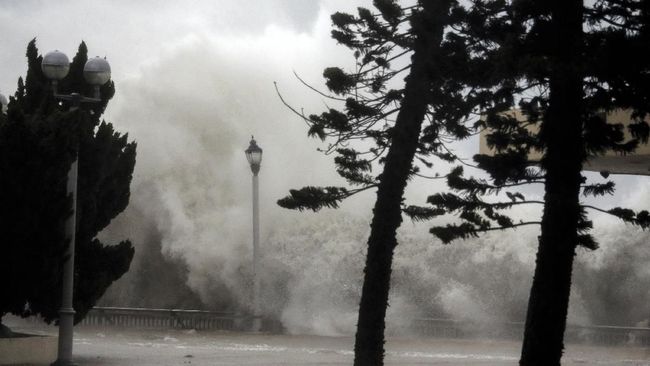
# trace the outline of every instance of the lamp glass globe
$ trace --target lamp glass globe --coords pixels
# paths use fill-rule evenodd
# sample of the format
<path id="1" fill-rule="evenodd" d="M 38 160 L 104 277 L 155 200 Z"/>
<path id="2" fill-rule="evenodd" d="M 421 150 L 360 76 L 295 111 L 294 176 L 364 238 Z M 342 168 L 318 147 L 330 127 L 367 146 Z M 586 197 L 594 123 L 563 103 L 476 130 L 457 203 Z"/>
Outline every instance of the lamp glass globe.
<path id="1" fill-rule="evenodd" d="M 69 71 L 69 67 L 70 63 L 68 57 L 63 53 L 57 50 L 47 53 L 43 58 L 41 66 L 43 72 L 48 79 L 53 80 L 61 80 L 67 75 Z"/>
<path id="2" fill-rule="evenodd" d="M 111 69 L 109 64 L 105 58 L 96 57 L 88 60 L 85 65 L 83 73 L 86 81 L 90 84 L 94 86 L 100 86 L 106 84 L 110 80 L 111 74 Z"/>

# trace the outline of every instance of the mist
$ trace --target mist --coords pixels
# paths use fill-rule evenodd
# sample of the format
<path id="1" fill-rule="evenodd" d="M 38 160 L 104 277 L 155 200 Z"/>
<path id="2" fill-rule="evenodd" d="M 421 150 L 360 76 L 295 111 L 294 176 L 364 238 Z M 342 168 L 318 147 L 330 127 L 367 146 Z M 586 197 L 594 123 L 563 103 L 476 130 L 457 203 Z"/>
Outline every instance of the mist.
<path id="1" fill-rule="evenodd" d="M 7 95 L 24 69 L 24 47 L 36 35 L 41 52 L 60 47 L 71 55 L 81 39 L 87 40 L 91 54 L 109 55 L 117 91 L 104 117 L 139 144 L 130 205 L 101 235 L 112 242 L 131 238 L 137 250 L 130 272 L 112 286 L 101 301 L 104 305 L 192 308 L 246 312 L 250 303 L 252 250 L 251 174 L 243 152 L 253 134 L 265 153 L 260 174 L 263 311 L 265 315 L 282 323 L 288 332 L 330 335 L 351 334 L 355 327 L 374 193 L 368 192 L 345 203 L 342 208 L 313 214 L 283 210 L 274 203 L 291 189 L 309 185 L 342 185 L 346 182 L 336 175 L 331 158 L 316 151 L 325 144 L 307 137 L 305 124 L 281 104 L 272 83 L 277 82 L 284 97 L 293 105 L 318 114 L 328 103 L 296 80 L 294 70 L 309 84 L 322 88 L 322 69 L 333 65 L 353 67 L 352 55 L 329 38 L 331 12 L 348 11 L 358 5 L 370 6 L 370 2 L 276 0 L 242 7 L 234 1 L 199 1 L 191 6 L 148 2 L 109 2 L 49 4 L 33 1 L 0 3 L 0 29 L 13 36 L 0 41 L 7 51 L 0 58 L 10 71 L 0 77 L 0 90 Z M 427 232 L 431 223 L 415 224 L 405 219 L 398 236 L 387 319 L 389 331 L 422 316 L 485 321 L 523 321 L 534 267 L 538 228 L 529 228 L 488 234 L 476 239 L 443 245 Z M 650 279 L 649 234 L 607 217 L 595 215 L 594 235 L 602 245 L 596 252 L 578 249 L 568 322 L 585 324 L 648 325 L 650 296 L 645 285 Z M 638 209 L 647 208 L 650 198 L 647 177 L 617 177 L 617 196 L 598 201 L 607 207 L 616 205 Z M 407 192 L 408 203 L 424 204 L 426 196 L 445 188 L 442 182 L 412 181 Z M 478 142 L 471 139 L 455 147 L 468 158 L 478 151 Z M 517 211 L 522 218 L 540 216 L 539 206 Z M 67 12 L 81 21 L 71 24 L 61 15 Z M 542 192 L 533 187 L 527 193 L 541 198 Z M 17 24 L 28 15 L 29 25 Z"/>
<path id="2" fill-rule="evenodd" d="M 345 183 L 335 174 L 331 159 L 315 150 L 325 144 L 306 138 L 306 126 L 282 105 L 272 85 L 277 81 L 285 99 L 307 110 L 321 111 L 324 101 L 294 79 L 290 68 L 313 71 L 327 65 L 329 52 L 313 48 L 311 36 L 298 35 L 279 29 L 269 29 L 264 37 L 243 42 L 216 41 L 192 36 L 151 66 L 146 74 L 121 84 L 121 102 L 112 114 L 138 143 L 139 152 L 130 206 L 103 234 L 115 240 L 129 237 L 135 242 L 137 254 L 131 273 L 113 286 L 103 303 L 137 306 L 197 307 L 244 312 L 250 310 L 252 246 L 251 221 L 251 174 L 243 153 L 252 133 L 264 150 L 261 174 L 262 269 L 262 296 L 265 315 L 282 323 L 289 332 L 329 335 L 352 334 L 355 325 L 374 193 L 366 193 L 337 209 L 315 213 L 300 213 L 281 209 L 274 203 L 291 189 L 311 184 L 336 185 Z M 388 320 L 389 328 L 397 328 L 419 317 L 455 318 L 481 322 L 520 321 L 524 319 L 539 232 L 537 227 L 496 233 L 444 246 L 428 233 L 429 223 L 415 224 L 407 220 L 400 230 L 394 266 Z M 645 249 L 649 235 L 607 217 L 596 216 L 595 234 L 603 246 L 595 252 L 578 250 L 569 322 L 584 324 L 638 325 L 648 321 L 648 294 L 639 286 L 650 278 L 645 265 L 649 259 Z M 156 292 L 159 305 L 136 294 L 140 289 L 128 286 L 135 281 L 152 284 L 162 281 L 156 271 L 143 272 L 137 269 L 159 250 L 170 271 L 178 273 L 172 285 Z M 616 178 L 623 189 L 616 197 L 600 201 L 606 205 L 620 204 L 640 209 L 650 197 L 644 178 Z M 422 203 L 427 195 L 444 188 L 440 182 L 420 181 L 410 185 L 407 195 L 409 202 Z M 266 36 L 278 43 L 297 45 L 301 52 L 285 52 L 280 56 L 268 57 Z M 522 218 L 539 217 L 541 207 L 530 207 L 516 212 Z M 540 198 L 543 192 L 539 188 L 529 188 L 527 194 Z M 471 150 L 472 140 L 457 147 L 458 151 Z M 320 86 L 318 76 L 309 82 Z M 181 74 L 177 70 L 201 70 Z"/>

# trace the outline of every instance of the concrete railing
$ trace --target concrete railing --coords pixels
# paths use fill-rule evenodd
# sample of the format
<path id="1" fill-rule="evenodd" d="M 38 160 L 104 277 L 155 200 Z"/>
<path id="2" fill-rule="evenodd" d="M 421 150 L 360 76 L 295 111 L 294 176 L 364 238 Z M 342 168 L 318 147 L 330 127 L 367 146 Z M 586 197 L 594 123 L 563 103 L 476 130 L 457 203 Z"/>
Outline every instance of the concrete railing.
<path id="1" fill-rule="evenodd" d="M 142 328 L 167 328 L 186 329 L 209 330 L 233 330 L 241 328 L 239 325 L 245 322 L 246 318 L 233 313 L 196 310 L 165 309 L 127 308 L 109 307 L 94 307 L 82 321 L 80 325 L 93 326 L 112 326 Z"/>
<path id="2" fill-rule="evenodd" d="M 406 330 L 410 330 L 419 335 L 426 336 L 452 338 L 473 338 L 477 337 L 484 338 L 520 340 L 524 334 L 524 322 L 478 322 L 433 318 L 421 318 L 413 320 Z M 569 343 L 586 343 L 606 345 L 618 345 L 623 344 L 645 346 L 650 346 L 650 328 L 641 327 L 600 326 L 578 325 L 568 324 L 565 334 L 565 341 Z"/>
<path id="3" fill-rule="evenodd" d="M 109 326 L 143 328 L 161 328 L 211 330 L 249 330 L 252 318 L 228 312 L 194 310 L 103 307 L 94 307 L 80 324 L 84 326 Z M 523 337 L 524 324 L 520 322 L 477 322 L 436 318 L 419 318 L 399 327 L 389 327 L 387 330 L 394 335 L 412 334 L 428 337 L 455 338 L 481 338 L 519 340 Z M 589 343 L 607 345 L 621 344 L 650 346 L 650 328 L 636 327 L 568 325 L 565 334 L 565 341 L 571 343 Z M 266 319 L 262 328 L 267 331 L 282 332 L 281 325 Z"/>
<path id="4" fill-rule="evenodd" d="M 646 346 L 650 346 L 650 328 L 642 327 L 597 326 L 570 325 L 566 329 L 565 337 L 569 342 L 580 343 L 590 343 L 610 345 L 619 344 L 624 344 Z"/>

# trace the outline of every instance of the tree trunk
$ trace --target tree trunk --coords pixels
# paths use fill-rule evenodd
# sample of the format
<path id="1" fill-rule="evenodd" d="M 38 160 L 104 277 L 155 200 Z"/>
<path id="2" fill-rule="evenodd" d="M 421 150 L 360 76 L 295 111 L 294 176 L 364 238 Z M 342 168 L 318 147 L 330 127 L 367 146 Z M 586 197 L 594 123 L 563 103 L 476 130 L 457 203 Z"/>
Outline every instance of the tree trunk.
<path id="1" fill-rule="evenodd" d="M 546 145 L 546 153 L 541 163 L 546 173 L 545 192 L 545 202 L 534 277 L 529 300 L 520 365 L 525 366 L 559 366 L 563 350 L 563 339 L 569 302 L 573 259 L 577 242 L 577 228 L 580 215 L 579 197 L 584 150 L 582 134 L 582 75 L 580 62 L 583 40 L 582 22 L 583 4 L 581 0 L 552 1 L 551 39 L 553 43 L 551 51 L 550 92 L 549 108 L 543 122 L 540 137 Z"/>
<path id="2" fill-rule="evenodd" d="M 443 29 L 450 5 L 450 0 L 422 1 L 422 12 L 411 21 L 413 32 L 416 36 L 410 74 L 406 79 L 403 100 L 392 133 L 392 138 L 378 188 L 369 238 L 364 280 L 361 297 L 355 344 L 354 366 L 383 366 L 385 317 L 388 304 L 388 299 L 393 252 L 397 244 L 396 231 L 402 221 L 401 205 L 403 196 L 429 100 L 435 77 L 435 68 L 431 66 L 442 39 Z"/>

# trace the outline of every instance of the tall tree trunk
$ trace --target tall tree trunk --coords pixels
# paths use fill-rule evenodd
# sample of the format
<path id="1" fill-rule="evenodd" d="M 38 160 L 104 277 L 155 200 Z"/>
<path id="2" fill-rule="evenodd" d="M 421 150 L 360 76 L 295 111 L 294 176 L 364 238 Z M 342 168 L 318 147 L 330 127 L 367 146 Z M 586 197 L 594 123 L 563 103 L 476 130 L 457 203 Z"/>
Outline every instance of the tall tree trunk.
<path id="1" fill-rule="evenodd" d="M 450 6 L 450 0 L 429 1 L 421 1 L 422 13 L 415 15 L 411 22 L 412 30 L 416 37 L 410 73 L 405 82 L 404 95 L 392 134 L 391 145 L 388 152 L 378 188 L 369 238 L 364 280 L 360 304 L 355 345 L 354 366 L 376 366 L 383 365 L 385 316 L 388 305 L 388 299 L 393 252 L 397 244 L 396 231 L 402 222 L 401 203 L 415 152 L 422 124 L 427 108 L 434 80 L 435 67 L 431 67 L 431 63 L 436 57 L 442 38 L 444 25 Z"/>
<path id="2" fill-rule="evenodd" d="M 583 96 L 581 64 L 581 53 L 583 41 L 582 19 L 583 15 L 583 4 L 581 0 L 551 1 L 551 39 L 553 44 L 551 51 L 550 96 L 549 107 L 542 126 L 541 138 L 546 144 L 546 152 L 541 165 L 546 170 L 545 202 L 534 277 L 529 300 L 520 366 L 559 366 L 563 350 L 563 339 L 569 302 L 573 261 L 577 242 L 577 228 L 580 215 L 579 197 L 584 151 L 582 133 L 582 100 Z"/>

